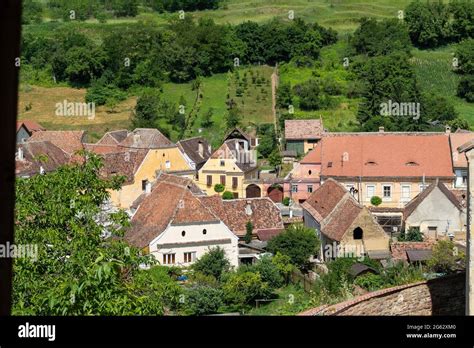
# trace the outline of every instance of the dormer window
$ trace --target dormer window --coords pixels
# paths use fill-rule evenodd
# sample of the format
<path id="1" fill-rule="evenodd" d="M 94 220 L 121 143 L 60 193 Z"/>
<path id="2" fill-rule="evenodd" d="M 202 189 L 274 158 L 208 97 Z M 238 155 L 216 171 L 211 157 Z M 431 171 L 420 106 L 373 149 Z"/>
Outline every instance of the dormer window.
<path id="1" fill-rule="evenodd" d="M 364 164 L 368 166 L 374 166 L 378 164 L 374 161 L 368 161 Z"/>
<path id="2" fill-rule="evenodd" d="M 328 163 L 327 167 L 330 168 L 331 168 L 333 163 L 332 162 L 328 162 Z"/>
<path id="3" fill-rule="evenodd" d="M 409 161 L 404 165 L 409 166 L 417 166 L 420 165 L 416 162 L 413 161 Z"/>

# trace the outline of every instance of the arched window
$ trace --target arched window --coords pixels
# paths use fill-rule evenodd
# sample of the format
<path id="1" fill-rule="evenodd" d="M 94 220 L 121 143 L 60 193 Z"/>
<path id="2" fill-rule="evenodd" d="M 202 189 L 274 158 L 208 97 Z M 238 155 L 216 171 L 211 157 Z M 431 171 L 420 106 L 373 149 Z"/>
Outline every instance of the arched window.
<path id="1" fill-rule="evenodd" d="M 308 173 L 310 175 L 313 173 L 311 172 L 313 171 L 309 170 Z"/>
<path id="2" fill-rule="evenodd" d="M 363 237 L 363 230 L 359 227 L 358 227 L 354 229 L 353 234 L 353 239 L 356 240 L 361 240 Z"/>
<path id="3" fill-rule="evenodd" d="M 185 231 L 182 231 L 181 234 L 183 237 L 187 234 L 186 233 Z"/>
<path id="4" fill-rule="evenodd" d="M 202 232 L 204 235 L 207 234 L 207 230 L 205 229 L 204 228 Z"/>

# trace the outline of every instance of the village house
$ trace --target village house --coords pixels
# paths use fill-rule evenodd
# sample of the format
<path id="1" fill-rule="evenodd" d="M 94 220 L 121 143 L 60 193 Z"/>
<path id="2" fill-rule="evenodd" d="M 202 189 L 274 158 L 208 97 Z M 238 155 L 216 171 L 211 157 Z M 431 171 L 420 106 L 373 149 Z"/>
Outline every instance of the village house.
<path id="1" fill-rule="evenodd" d="M 252 135 L 248 132 L 244 132 L 241 128 L 237 127 L 236 127 L 227 132 L 227 133 L 224 137 L 223 142 L 226 142 L 228 140 L 245 140 L 248 144 L 250 150 L 255 149 L 259 144 L 259 140 L 255 133 L 255 130 L 252 130 Z"/>
<path id="2" fill-rule="evenodd" d="M 319 257 L 325 260 L 343 256 L 366 256 L 376 259 L 389 258 L 389 238 L 370 212 L 368 208 L 357 202 L 344 186 L 332 179 L 327 179 L 324 184 L 320 187 L 302 204 L 305 227 L 314 228 L 321 241 L 321 249 Z"/>
<path id="3" fill-rule="evenodd" d="M 189 266 L 214 247 L 221 247 L 224 251 L 232 266 L 238 266 L 238 238 L 216 214 L 200 200 L 201 192 L 191 179 L 161 173 L 152 186 L 151 190 L 141 195 L 133 205 L 133 216 L 131 220 L 131 228 L 125 233 L 125 239 L 133 245 L 152 255 L 163 265 Z"/>
<path id="4" fill-rule="evenodd" d="M 188 158 L 190 163 L 192 167 L 196 172 L 196 177 L 198 172 L 207 161 L 211 155 L 212 151 L 211 147 L 207 140 L 202 137 L 195 137 L 187 139 L 180 140 L 177 144 L 182 153 Z"/>
<path id="5" fill-rule="evenodd" d="M 304 202 L 320 185 L 321 161 L 321 145 L 316 145 L 307 155 L 302 158 L 300 162 L 296 164 L 289 174 L 285 177 L 284 192 L 285 197 L 289 197 L 292 201 L 300 204 Z"/>
<path id="6" fill-rule="evenodd" d="M 214 188 L 216 184 L 220 184 L 224 186 L 224 191 L 233 192 L 234 198 L 251 197 L 261 197 L 261 189 L 258 184 L 251 182 L 259 180 L 259 173 L 256 158 L 256 151 L 251 149 L 250 142 L 246 139 L 235 139 L 227 139 L 208 159 L 198 172 L 197 183 L 200 188 L 209 195 L 215 194 Z"/>
<path id="7" fill-rule="evenodd" d="M 412 199 L 431 183 L 437 180 L 452 187 L 454 178 L 449 139 L 449 134 L 441 133 L 389 133 L 381 131 L 372 133 L 330 133 L 325 135 L 321 142 L 322 155 L 321 174 L 321 183 L 328 178 L 332 178 L 343 184 L 348 190 L 352 190 L 356 199 L 363 205 L 370 206 L 372 197 L 377 196 L 382 200 L 379 207 L 390 208 L 402 208 Z"/>
<path id="8" fill-rule="evenodd" d="M 213 211 L 215 215 L 219 217 L 240 240 L 239 247 L 239 263 L 251 263 L 257 259 L 261 253 L 265 253 L 264 249 L 268 240 L 281 233 L 285 229 L 280 211 L 273 201 L 269 197 L 261 198 L 248 198 L 242 199 L 224 200 L 218 195 L 200 197 L 200 199 L 206 207 Z M 251 243 L 245 243 L 244 238 L 247 232 L 247 225 L 250 221 L 252 225 L 252 239 Z"/>
<path id="9" fill-rule="evenodd" d="M 71 159 L 71 156 L 49 141 L 29 141 L 27 142 L 18 144 L 15 160 L 16 160 L 16 175 L 19 177 L 29 177 L 38 174 L 44 174 L 55 170 L 60 166 L 70 163 Z"/>
<path id="10" fill-rule="evenodd" d="M 310 119 L 306 120 L 285 120 L 285 132 L 286 150 L 296 151 L 298 155 L 306 154 L 309 150 L 313 149 L 320 140 L 324 131 L 322 119 Z"/>
<path id="11" fill-rule="evenodd" d="M 104 175 L 116 175 L 121 174 L 127 176 L 127 180 L 120 190 L 111 192 L 111 200 L 114 205 L 121 208 L 128 209 L 132 204 L 156 179 L 156 173 L 162 171 L 194 179 L 195 172 L 190 159 L 182 153 L 179 147 L 168 139 L 157 129 L 147 129 L 139 128 L 132 132 L 118 131 L 106 133 L 98 143 L 84 145 L 86 149 L 103 157 L 105 166 Z"/>
<path id="12" fill-rule="evenodd" d="M 18 143 L 22 143 L 29 139 L 34 132 L 47 130 L 35 121 L 27 120 L 23 120 L 21 121 L 17 121 L 16 138 L 17 145 Z"/>
<path id="13" fill-rule="evenodd" d="M 466 193 L 463 200 L 460 201 L 457 196 L 442 183 L 438 181 L 433 183 L 405 206 L 404 211 L 404 219 L 405 231 L 407 231 L 412 227 L 418 227 L 423 234 L 426 240 L 430 239 L 434 240 L 451 238 L 449 239 L 466 240 L 466 213 L 465 209 L 467 200 Z"/>
<path id="14" fill-rule="evenodd" d="M 458 149 L 460 146 L 474 139 L 474 132 L 459 129 L 455 132 L 450 134 L 450 141 L 454 172 L 456 176 L 454 186 L 455 188 L 466 189 L 467 185 L 468 174 L 468 168 L 467 161 L 463 153 L 460 153 Z"/>

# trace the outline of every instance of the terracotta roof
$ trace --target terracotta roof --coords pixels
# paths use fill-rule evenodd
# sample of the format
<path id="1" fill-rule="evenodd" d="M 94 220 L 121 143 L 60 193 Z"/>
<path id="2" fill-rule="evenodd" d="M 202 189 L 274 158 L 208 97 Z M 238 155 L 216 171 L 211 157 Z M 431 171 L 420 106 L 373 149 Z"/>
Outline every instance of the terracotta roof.
<path id="1" fill-rule="evenodd" d="M 45 128 L 38 123 L 34 121 L 30 120 L 24 120 L 20 121 L 17 121 L 17 133 L 21 127 L 24 126 L 24 127 L 30 135 L 35 132 L 38 131 L 42 131 L 46 130 Z"/>
<path id="2" fill-rule="evenodd" d="M 462 145 L 474 139 L 474 132 L 465 131 L 461 132 L 456 131 L 456 132 L 449 135 L 453 160 L 453 166 L 457 168 L 467 168 L 467 161 L 464 155 L 457 149 Z"/>
<path id="3" fill-rule="evenodd" d="M 138 128 L 129 133 L 126 138 L 118 144 L 123 147 L 138 148 L 148 149 L 163 148 L 175 146 L 172 142 L 161 133 L 158 129 L 146 128 Z"/>
<path id="4" fill-rule="evenodd" d="M 56 170 L 59 166 L 67 164 L 70 162 L 71 156 L 67 154 L 62 150 L 49 141 L 30 141 L 18 145 L 18 147 L 22 149 L 23 155 L 23 159 L 16 159 L 16 175 L 32 175 L 40 173 L 40 168 L 43 167 L 44 171 L 48 172 Z"/>
<path id="5" fill-rule="evenodd" d="M 125 233 L 125 239 L 132 244 L 141 248 L 148 246 L 150 242 L 166 230 L 169 225 L 189 224 L 207 222 L 219 222 L 220 220 L 201 202 L 199 198 L 195 197 L 188 188 L 191 181 L 190 179 L 181 178 L 165 174 L 161 174 L 151 192 L 145 195 L 133 217 L 131 223 L 131 228 Z"/>
<path id="6" fill-rule="evenodd" d="M 181 151 L 189 157 L 196 165 L 196 169 L 199 170 L 202 165 L 208 160 L 211 155 L 211 149 L 209 144 L 205 138 L 201 137 L 195 137 L 193 138 L 185 139 L 178 142 L 177 144 Z M 200 153 L 200 147 L 203 150 Z"/>
<path id="7" fill-rule="evenodd" d="M 36 131 L 27 141 L 49 141 L 67 153 L 71 155 L 78 151 L 83 149 L 83 142 L 85 131 Z"/>
<path id="8" fill-rule="evenodd" d="M 320 222 L 330 214 L 345 195 L 348 194 L 347 190 L 339 183 L 332 179 L 327 179 L 319 188 L 314 191 L 302 205 L 302 207 L 312 214 L 315 219 Z"/>
<path id="9" fill-rule="evenodd" d="M 257 232 L 257 236 L 260 241 L 267 241 L 278 235 L 283 232 L 283 229 L 279 228 L 275 229 L 266 229 L 258 230 Z"/>
<path id="10" fill-rule="evenodd" d="M 449 137 L 445 134 L 435 133 L 339 133 L 331 133 L 324 136 L 321 141 L 322 151 L 322 166 L 321 175 L 327 177 L 421 177 L 453 177 L 453 171 L 449 141 Z"/>
<path id="11" fill-rule="evenodd" d="M 356 202 L 350 194 L 347 194 L 341 201 L 331 213 L 327 219 L 323 220 L 323 224 L 321 226 L 321 233 L 322 233 L 329 238 L 336 241 L 340 241 L 348 229 L 364 208 Z"/>
<path id="12" fill-rule="evenodd" d="M 313 149 L 308 152 L 301 160 L 300 163 L 307 164 L 320 164 L 322 159 L 321 156 L 321 145 L 317 144 Z"/>
<path id="13" fill-rule="evenodd" d="M 97 144 L 110 145 L 116 145 L 123 141 L 129 134 L 129 130 L 114 130 L 116 131 L 111 131 L 104 134 L 102 138 L 97 142 Z"/>
<path id="14" fill-rule="evenodd" d="M 83 145 L 85 150 L 92 152 L 96 154 L 106 154 L 110 153 L 123 152 L 125 148 L 122 148 L 116 145 L 108 144 L 101 144 L 95 143 L 97 144 L 84 143 Z"/>
<path id="15" fill-rule="evenodd" d="M 246 225 L 249 220 L 253 225 L 253 230 L 258 236 L 258 232 L 262 230 L 277 230 L 282 231 L 284 227 L 281 215 L 278 208 L 268 197 L 262 198 L 248 198 L 228 200 L 224 200 L 218 195 L 200 198 L 204 205 L 210 208 L 229 228 L 232 232 L 238 236 L 244 236 L 246 233 Z M 245 209 L 249 204 L 250 210 Z"/>
<path id="16" fill-rule="evenodd" d="M 432 250 L 434 242 L 430 241 L 426 241 L 422 242 L 392 242 L 390 246 L 391 252 L 393 259 L 398 260 L 408 260 L 407 251 L 414 250 Z"/>
<path id="17" fill-rule="evenodd" d="M 452 204 L 460 210 L 463 208 L 460 201 L 454 193 L 450 190 L 441 182 L 437 180 L 435 183 L 433 183 L 415 197 L 405 206 L 404 213 L 404 219 L 408 218 L 425 198 L 429 196 L 430 194 L 436 187 L 439 188 L 442 193 L 450 200 Z"/>
<path id="18" fill-rule="evenodd" d="M 466 190 L 458 189 L 451 189 L 450 192 L 455 196 L 461 207 L 466 208 L 467 204 L 467 192 Z"/>
<path id="19" fill-rule="evenodd" d="M 285 139 L 288 140 L 313 139 L 320 139 L 323 132 L 323 125 L 321 119 L 309 119 L 307 120 L 285 120 Z"/>
<path id="20" fill-rule="evenodd" d="M 134 180 L 134 176 L 147 154 L 149 150 L 136 150 L 132 151 L 113 152 L 107 153 L 101 155 L 103 162 L 103 166 L 100 170 L 100 175 L 106 178 L 109 178 L 115 175 L 119 175 L 124 176 L 127 178 L 125 183 L 132 183 Z"/>

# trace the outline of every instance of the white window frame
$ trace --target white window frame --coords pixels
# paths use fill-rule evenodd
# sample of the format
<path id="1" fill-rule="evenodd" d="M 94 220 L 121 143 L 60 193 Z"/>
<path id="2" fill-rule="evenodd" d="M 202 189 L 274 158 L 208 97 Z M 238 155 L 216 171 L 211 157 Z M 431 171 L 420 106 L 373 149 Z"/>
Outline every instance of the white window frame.
<path id="1" fill-rule="evenodd" d="M 293 193 L 297 193 L 298 191 L 298 185 L 296 184 L 292 184 L 291 187 L 291 192 Z"/>
<path id="2" fill-rule="evenodd" d="M 183 255 L 183 262 L 186 263 L 191 263 L 195 261 L 196 259 L 196 251 L 190 251 L 188 252 L 184 252 Z M 187 254 L 190 254 L 190 260 L 187 260 Z"/>
<path id="3" fill-rule="evenodd" d="M 407 202 L 411 200 L 411 184 L 403 184 L 403 183 L 400 185 L 401 189 L 401 201 L 403 202 Z M 404 197 L 404 188 L 407 188 L 408 186 L 408 197 Z"/>
<path id="4" fill-rule="evenodd" d="M 388 202 L 392 201 L 393 185 L 391 184 L 383 184 L 382 187 L 382 201 L 387 202 Z M 389 196 L 385 196 L 385 188 L 389 188 L 390 194 Z"/>
<path id="5" fill-rule="evenodd" d="M 307 193 L 313 193 L 313 185 L 307 185 Z"/>
<path id="6" fill-rule="evenodd" d="M 163 264 L 168 265 L 172 265 L 176 264 L 176 253 L 171 252 L 169 253 L 164 253 L 163 256 Z M 174 255 L 174 262 L 169 262 L 172 260 L 172 256 Z"/>
<path id="7" fill-rule="evenodd" d="M 366 184 L 366 197 L 367 201 L 370 201 L 372 197 L 376 196 L 376 185 L 372 184 Z M 373 194 L 371 195 L 369 195 L 369 188 L 373 188 Z"/>
<path id="8" fill-rule="evenodd" d="M 172 168 L 171 167 L 171 162 L 168 160 L 166 160 L 165 164 L 165 168 L 168 169 Z"/>

